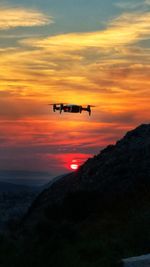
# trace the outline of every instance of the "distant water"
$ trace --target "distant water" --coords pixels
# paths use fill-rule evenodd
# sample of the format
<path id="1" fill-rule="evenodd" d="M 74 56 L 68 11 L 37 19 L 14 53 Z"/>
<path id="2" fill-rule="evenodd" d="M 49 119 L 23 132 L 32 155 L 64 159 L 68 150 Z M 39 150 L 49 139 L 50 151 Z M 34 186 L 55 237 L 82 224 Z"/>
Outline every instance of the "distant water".
<path id="1" fill-rule="evenodd" d="M 32 186 L 42 186 L 47 183 L 50 182 L 53 178 L 55 176 L 48 172 L 40 172 L 32 171 L 8 170 L 0 170 L 0 181 L 6 182 L 23 185 Z"/>

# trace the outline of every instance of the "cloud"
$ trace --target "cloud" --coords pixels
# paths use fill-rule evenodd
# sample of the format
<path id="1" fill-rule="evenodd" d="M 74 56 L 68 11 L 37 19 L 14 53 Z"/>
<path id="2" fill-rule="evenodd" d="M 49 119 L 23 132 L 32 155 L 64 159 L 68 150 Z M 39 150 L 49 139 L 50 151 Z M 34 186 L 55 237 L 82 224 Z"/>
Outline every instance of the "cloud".
<path id="1" fill-rule="evenodd" d="M 97 124 L 82 122 L 77 121 L 77 122 L 68 121 L 67 127 L 63 127 L 66 125 L 66 120 L 61 121 L 43 120 L 35 120 L 35 118 L 25 119 L 0 121 L 0 134 L 1 132 L 0 141 L 0 168 L 8 166 L 13 166 L 20 169 L 24 167 L 28 169 L 43 169 L 50 170 L 55 169 L 66 171 L 67 165 L 71 163 L 72 159 L 77 159 L 79 163 L 83 161 L 92 154 L 95 154 L 101 148 L 120 137 L 125 126 L 122 125 L 119 129 L 117 124 L 109 124 L 97 123 Z"/>
<path id="2" fill-rule="evenodd" d="M 140 40 L 149 38 L 150 30 L 150 12 L 145 12 L 143 13 L 137 12 L 133 13 L 125 13 L 110 22 L 108 28 L 102 31 L 82 33 L 75 33 L 63 34 L 50 37 L 43 39 L 29 39 L 21 40 L 21 44 L 47 49 L 53 51 L 68 51 L 86 49 L 91 48 L 108 49 L 113 48 L 119 46 L 129 45 L 130 44 L 135 43 Z"/>
<path id="3" fill-rule="evenodd" d="M 150 0 L 145 0 L 145 3 L 148 5 L 150 5 Z"/>
<path id="4" fill-rule="evenodd" d="M 150 61 L 149 56 L 149 49 L 144 47 L 138 42 L 144 38 L 149 38 L 150 12 L 140 13 L 125 13 L 111 21 L 106 29 L 96 32 L 63 34 L 46 38 L 26 39 L 21 43 L 27 46 L 5 49 L 1 54 L 0 62 L 1 68 L 0 79 L 1 101 L 5 98 L 6 105 L 3 101 L 3 107 L 1 111 L 3 116 L 18 117 L 47 115 L 49 111 L 43 111 L 43 108 L 39 109 L 39 105 L 47 105 L 48 102 L 62 102 L 100 105 L 99 111 L 108 109 L 111 116 L 116 109 L 120 111 L 127 108 L 127 112 L 133 109 L 134 104 L 140 108 L 139 101 L 136 99 L 143 93 L 149 97 L 149 65 Z M 27 100 L 27 104 L 22 107 L 23 99 Z M 13 112 L 11 112 L 9 107 L 5 108 L 8 102 Z M 146 96 L 142 105 L 147 104 Z M 128 102 L 134 103 L 129 108 Z M 82 114 L 85 120 L 87 114 Z M 16 97 L 18 100 L 13 101 Z M 6 100 L 6 96 L 10 101 Z M 14 101 L 15 105 L 11 105 Z"/>
<path id="5" fill-rule="evenodd" d="M 40 26 L 49 24 L 53 23 L 53 18 L 42 13 L 36 10 L 29 9 L 23 8 L 8 7 L 2 8 L 1 6 L 0 13 L 0 30 L 2 30 L 19 27 L 27 27 Z"/>
<path id="6" fill-rule="evenodd" d="M 143 6 L 144 2 L 140 1 L 140 2 L 135 1 L 137 2 L 132 1 L 134 2 L 130 1 L 131 2 L 125 1 L 127 2 L 121 2 L 115 3 L 115 7 L 116 6 L 122 9 L 132 9 L 141 8 L 139 7 Z"/>
<path id="7" fill-rule="evenodd" d="M 131 1 L 130 2 L 128 1 L 114 3 L 116 4 L 114 5 L 122 9 L 132 10 L 137 9 L 143 9 L 150 5 L 150 0 L 144 0 L 146 1 L 141 0 L 143 1 Z"/>

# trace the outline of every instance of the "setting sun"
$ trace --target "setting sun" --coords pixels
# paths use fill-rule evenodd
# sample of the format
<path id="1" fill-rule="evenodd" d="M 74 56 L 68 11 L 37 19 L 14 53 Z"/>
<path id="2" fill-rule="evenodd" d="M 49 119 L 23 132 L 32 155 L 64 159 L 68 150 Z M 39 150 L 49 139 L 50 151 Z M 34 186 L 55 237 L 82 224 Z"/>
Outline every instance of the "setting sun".
<path id="1" fill-rule="evenodd" d="M 78 164 L 71 164 L 70 167 L 72 170 L 77 170 L 78 168 Z"/>
<path id="2" fill-rule="evenodd" d="M 71 162 L 70 167 L 72 170 L 77 170 L 79 166 L 76 160 L 72 160 L 72 164 Z"/>

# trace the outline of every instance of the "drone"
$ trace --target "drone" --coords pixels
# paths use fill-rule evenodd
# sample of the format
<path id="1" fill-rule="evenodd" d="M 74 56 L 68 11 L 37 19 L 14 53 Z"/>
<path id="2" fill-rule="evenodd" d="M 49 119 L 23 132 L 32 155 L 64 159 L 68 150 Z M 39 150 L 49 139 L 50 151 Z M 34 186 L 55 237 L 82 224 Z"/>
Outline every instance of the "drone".
<path id="1" fill-rule="evenodd" d="M 48 104 L 53 106 L 53 110 L 54 112 L 58 110 L 60 113 L 61 114 L 63 110 L 63 112 L 74 113 L 82 113 L 82 111 L 87 111 L 89 114 L 90 117 L 91 113 L 91 107 L 95 107 L 92 105 L 87 105 L 87 107 L 85 107 L 81 105 L 71 104 L 62 103 L 59 103 L 55 104 Z"/>

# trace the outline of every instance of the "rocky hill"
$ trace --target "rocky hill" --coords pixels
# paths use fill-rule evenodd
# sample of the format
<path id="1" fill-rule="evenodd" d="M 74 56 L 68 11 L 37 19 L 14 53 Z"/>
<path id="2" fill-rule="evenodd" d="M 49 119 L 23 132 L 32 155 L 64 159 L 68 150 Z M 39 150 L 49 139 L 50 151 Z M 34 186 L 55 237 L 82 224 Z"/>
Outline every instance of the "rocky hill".
<path id="1" fill-rule="evenodd" d="M 81 166 L 79 170 L 63 177 L 51 185 L 51 186 L 41 193 L 32 206 L 29 213 L 31 217 L 40 217 L 45 207 L 57 204 L 61 205 L 68 194 L 76 192 L 94 192 L 94 194 L 106 202 L 109 198 L 112 203 L 112 199 L 118 200 L 132 197 L 138 198 L 144 194 L 149 194 L 150 184 L 150 124 L 144 124 L 127 133 L 121 140 L 117 141 L 115 145 L 109 145 L 96 156 L 88 160 Z"/>

